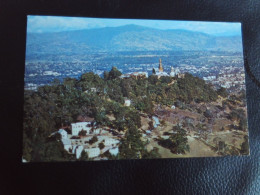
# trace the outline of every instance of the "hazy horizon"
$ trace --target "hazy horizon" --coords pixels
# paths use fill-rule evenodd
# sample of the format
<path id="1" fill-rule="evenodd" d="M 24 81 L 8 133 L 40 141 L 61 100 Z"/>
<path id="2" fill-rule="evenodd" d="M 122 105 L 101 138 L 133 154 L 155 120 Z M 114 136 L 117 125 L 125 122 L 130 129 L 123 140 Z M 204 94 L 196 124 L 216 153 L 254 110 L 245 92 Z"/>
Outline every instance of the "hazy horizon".
<path id="1" fill-rule="evenodd" d="M 129 25 L 135 25 L 162 30 L 184 30 L 205 33 L 210 35 L 219 36 L 241 36 L 241 23 L 227 22 L 214 22 L 192 21 L 163 20 L 133 19 L 117 19 L 103 18 L 73 17 L 51 16 L 37 16 L 27 15 L 27 33 L 42 33 L 74 31 L 79 30 L 98 29 L 108 27 L 117 27 Z"/>

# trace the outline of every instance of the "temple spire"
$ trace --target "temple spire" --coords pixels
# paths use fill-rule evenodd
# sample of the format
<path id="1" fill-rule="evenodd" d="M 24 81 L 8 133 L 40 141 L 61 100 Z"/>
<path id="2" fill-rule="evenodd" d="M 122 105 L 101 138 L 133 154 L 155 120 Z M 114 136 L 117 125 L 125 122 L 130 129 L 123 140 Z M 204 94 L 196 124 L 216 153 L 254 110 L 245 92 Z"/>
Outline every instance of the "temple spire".
<path id="1" fill-rule="evenodd" d="M 163 72 L 163 68 L 161 60 L 161 59 L 160 57 L 159 64 L 159 72 Z"/>

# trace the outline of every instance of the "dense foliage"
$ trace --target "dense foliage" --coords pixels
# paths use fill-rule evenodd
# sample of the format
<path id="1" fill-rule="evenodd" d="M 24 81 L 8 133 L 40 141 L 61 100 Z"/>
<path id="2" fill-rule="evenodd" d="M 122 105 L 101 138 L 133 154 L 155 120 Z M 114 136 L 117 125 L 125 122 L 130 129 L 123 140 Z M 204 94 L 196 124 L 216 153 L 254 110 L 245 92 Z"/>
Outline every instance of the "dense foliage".
<path id="1" fill-rule="evenodd" d="M 154 111 L 153 106 L 157 104 L 171 105 L 176 104 L 185 104 L 193 101 L 198 102 L 208 102 L 216 100 L 218 94 L 211 86 L 207 84 L 201 79 L 190 74 L 186 74 L 184 78 L 162 77 L 159 79 L 153 75 L 148 78 L 119 78 L 122 73 L 114 67 L 110 72 L 104 72 L 103 78 L 91 72 L 83 74 L 79 79 L 71 78 L 65 78 L 62 82 L 55 80 L 49 85 L 39 87 L 37 91 L 25 91 L 24 104 L 23 158 L 29 161 L 48 160 L 71 160 L 71 155 L 66 155 L 61 142 L 56 140 L 46 141 L 49 135 L 54 132 L 59 128 L 69 126 L 69 124 L 76 121 L 79 115 L 86 115 L 94 118 L 98 126 L 108 126 L 118 130 L 127 132 L 120 148 L 120 158 L 150 158 L 140 138 L 138 130 L 141 126 L 140 111 L 152 115 Z M 125 99 L 131 99 L 131 107 L 124 106 Z M 157 155 L 157 150 L 152 150 L 151 155 Z M 108 116 L 114 115 L 115 120 L 110 120 Z M 85 136 L 84 131 L 80 135 Z M 184 148 L 179 152 L 184 152 Z"/>

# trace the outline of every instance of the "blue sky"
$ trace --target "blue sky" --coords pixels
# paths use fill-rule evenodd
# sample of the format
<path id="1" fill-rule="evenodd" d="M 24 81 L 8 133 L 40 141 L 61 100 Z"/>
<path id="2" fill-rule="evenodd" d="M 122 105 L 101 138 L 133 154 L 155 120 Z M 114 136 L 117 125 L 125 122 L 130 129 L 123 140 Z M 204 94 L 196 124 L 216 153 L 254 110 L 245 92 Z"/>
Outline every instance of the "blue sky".
<path id="1" fill-rule="evenodd" d="M 27 32 L 34 32 L 38 33 L 49 32 L 56 32 L 76 30 L 87 29 L 99 28 L 106 27 L 115 27 L 129 24 L 133 24 L 165 30 L 166 29 L 181 29 L 202 32 L 209 34 L 216 35 L 224 35 L 228 36 L 233 35 L 241 35 L 241 23 L 219 22 L 212 22 L 190 21 L 184 21 L 162 20 L 154 20 L 120 19 L 109 19 L 93 18 L 71 17 L 45 16 L 27 16 Z"/>

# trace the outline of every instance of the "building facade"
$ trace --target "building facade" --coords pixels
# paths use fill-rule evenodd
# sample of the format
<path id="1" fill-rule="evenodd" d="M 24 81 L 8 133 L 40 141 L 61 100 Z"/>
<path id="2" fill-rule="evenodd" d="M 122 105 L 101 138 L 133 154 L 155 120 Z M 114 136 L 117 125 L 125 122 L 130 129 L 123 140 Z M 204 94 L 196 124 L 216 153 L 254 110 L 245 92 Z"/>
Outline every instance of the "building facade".
<path id="1" fill-rule="evenodd" d="M 72 123 L 71 125 L 72 135 L 77 136 L 78 136 L 79 132 L 83 130 L 87 132 L 87 134 L 89 134 L 92 127 L 91 124 L 91 122 L 79 122 L 75 123 Z"/>

